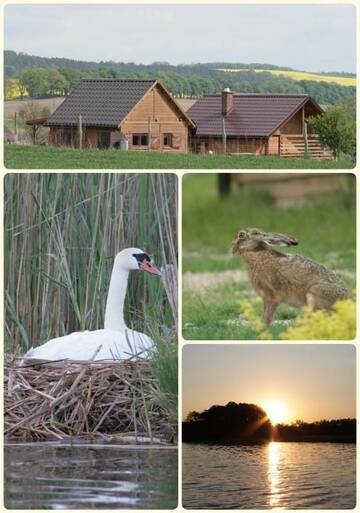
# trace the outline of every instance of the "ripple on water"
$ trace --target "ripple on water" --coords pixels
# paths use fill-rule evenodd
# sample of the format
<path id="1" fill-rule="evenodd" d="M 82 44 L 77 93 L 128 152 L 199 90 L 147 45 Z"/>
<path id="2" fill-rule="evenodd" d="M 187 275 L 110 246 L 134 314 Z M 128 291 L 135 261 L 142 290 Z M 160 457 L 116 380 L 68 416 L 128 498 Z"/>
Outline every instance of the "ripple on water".
<path id="1" fill-rule="evenodd" d="M 94 508 L 131 509 L 171 509 L 177 507 L 177 451 L 172 449 L 133 449 L 114 447 L 109 448 L 76 446 L 50 446 L 45 443 L 43 447 L 28 445 L 10 445 L 5 448 L 5 505 L 7 509 L 87 509 Z"/>
<path id="2" fill-rule="evenodd" d="M 305 508 L 328 509 L 350 509 L 355 507 L 356 499 L 356 444 L 304 443 L 270 443 L 272 444 L 228 446 L 197 444 L 183 444 L 183 504 L 185 508 L 202 509 L 226 509 L 230 508 L 247 509 L 280 508 L 293 509 Z"/>

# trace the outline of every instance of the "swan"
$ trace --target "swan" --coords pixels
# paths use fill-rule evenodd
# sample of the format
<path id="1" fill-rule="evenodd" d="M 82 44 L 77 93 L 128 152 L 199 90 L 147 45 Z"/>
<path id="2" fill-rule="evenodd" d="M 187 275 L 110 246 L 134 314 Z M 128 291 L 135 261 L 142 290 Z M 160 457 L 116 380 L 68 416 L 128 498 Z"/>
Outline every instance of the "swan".
<path id="1" fill-rule="evenodd" d="M 140 270 L 161 276 L 161 272 L 152 264 L 151 259 L 147 253 L 137 248 L 126 248 L 116 255 L 111 276 L 105 313 L 104 329 L 92 331 L 75 332 L 68 335 L 55 338 L 50 340 L 38 347 L 30 349 L 24 356 L 24 362 L 28 359 L 40 359 L 52 361 L 61 360 L 116 360 L 132 358 L 148 352 L 154 344 L 151 338 L 144 334 L 127 328 L 124 319 L 124 303 L 127 289 L 129 272 L 133 270 Z"/>

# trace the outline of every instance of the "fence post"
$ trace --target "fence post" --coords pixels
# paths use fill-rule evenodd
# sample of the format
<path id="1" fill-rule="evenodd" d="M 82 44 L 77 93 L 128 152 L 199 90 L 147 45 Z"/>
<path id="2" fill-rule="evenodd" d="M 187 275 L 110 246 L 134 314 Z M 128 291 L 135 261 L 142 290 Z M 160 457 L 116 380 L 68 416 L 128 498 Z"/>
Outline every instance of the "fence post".
<path id="1" fill-rule="evenodd" d="M 17 142 L 17 113 L 15 110 L 14 117 L 14 130 L 15 142 Z"/>
<path id="2" fill-rule="evenodd" d="M 83 136 L 82 123 L 82 118 L 81 114 L 79 114 L 78 127 L 79 145 L 79 149 L 82 149 L 82 140 Z"/>
<path id="3" fill-rule="evenodd" d="M 223 153 L 226 154 L 227 152 L 227 140 L 226 131 L 225 122 L 225 118 L 223 115 L 222 120 L 222 127 L 223 145 Z"/>
<path id="4" fill-rule="evenodd" d="M 148 117 L 148 151 L 151 151 L 151 117 Z"/>

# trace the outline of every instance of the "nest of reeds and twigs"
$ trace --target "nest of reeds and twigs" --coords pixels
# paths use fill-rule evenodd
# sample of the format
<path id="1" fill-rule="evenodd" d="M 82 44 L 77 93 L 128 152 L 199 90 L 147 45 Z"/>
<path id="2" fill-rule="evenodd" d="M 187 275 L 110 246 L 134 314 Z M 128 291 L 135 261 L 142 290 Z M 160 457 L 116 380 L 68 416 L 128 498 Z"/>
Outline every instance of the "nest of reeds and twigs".
<path id="1" fill-rule="evenodd" d="M 152 371 L 150 362 L 146 360 L 133 361 L 105 362 L 77 362 L 73 361 L 53 362 L 27 362 L 22 366 L 13 362 L 5 367 L 4 416 L 4 429 L 7 440 L 37 440 L 53 438 L 62 439 L 72 436 L 97 435 L 127 436 L 133 439 L 147 437 L 151 442 L 155 439 L 173 443 L 176 438 L 177 420 L 161 401 L 161 391 Z"/>

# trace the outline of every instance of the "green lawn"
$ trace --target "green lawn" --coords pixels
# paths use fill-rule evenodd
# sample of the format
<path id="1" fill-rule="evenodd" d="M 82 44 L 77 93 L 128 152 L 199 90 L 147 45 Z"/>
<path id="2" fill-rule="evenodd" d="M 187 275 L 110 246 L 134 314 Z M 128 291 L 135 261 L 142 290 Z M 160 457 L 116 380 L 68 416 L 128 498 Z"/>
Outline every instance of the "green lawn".
<path id="1" fill-rule="evenodd" d="M 354 167 L 353 163 L 349 160 L 329 161 L 318 161 L 310 159 L 286 159 L 277 157 L 208 155 L 155 153 L 123 152 L 116 150 L 108 150 L 104 151 L 95 149 L 80 150 L 40 146 L 39 147 L 15 145 L 6 145 L 4 149 L 4 163 L 6 168 L 11 169 L 285 169 L 289 168 L 310 169 L 350 169 Z"/>
<path id="2" fill-rule="evenodd" d="M 183 335 L 185 339 L 207 340 L 254 339 L 257 335 L 253 328 L 242 319 L 239 301 L 247 298 L 254 299 L 256 294 L 248 283 L 245 266 L 240 256 L 231 256 L 230 243 L 240 228 L 250 226 L 294 235 L 299 241 L 298 248 L 278 248 L 289 252 L 294 251 L 319 261 L 337 272 L 353 291 L 355 287 L 355 269 L 356 263 L 355 240 L 355 192 L 322 195 L 318 200 L 309 201 L 301 206 L 286 208 L 278 207 L 270 196 L 254 186 L 246 186 L 241 189 L 234 187 L 231 195 L 225 199 L 219 199 L 216 190 L 216 176 L 207 174 L 197 175 L 188 174 L 183 179 Z M 299 310 L 283 304 L 277 311 L 275 324 L 269 329 L 275 339 L 297 315 Z M 255 307 L 259 314 L 262 309 L 260 301 Z M 349 174 L 349 180 L 355 180 Z"/>

